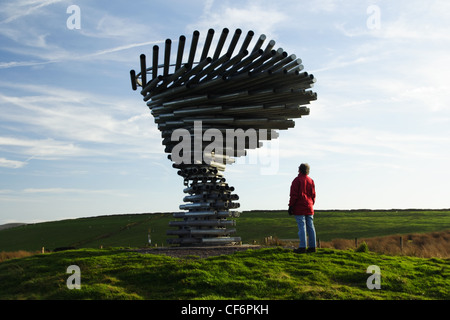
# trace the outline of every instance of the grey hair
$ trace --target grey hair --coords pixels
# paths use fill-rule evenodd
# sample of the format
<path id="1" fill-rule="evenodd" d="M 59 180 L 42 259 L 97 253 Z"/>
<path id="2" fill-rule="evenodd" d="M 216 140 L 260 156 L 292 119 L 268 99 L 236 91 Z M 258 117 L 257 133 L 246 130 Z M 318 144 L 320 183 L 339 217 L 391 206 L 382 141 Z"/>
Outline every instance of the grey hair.
<path id="1" fill-rule="evenodd" d="M 300 173 L 307 175 L 309 175 L 310 169 L 310 168 L 309 164 L 305 163 L 302 163 L 299 167 Z"/>

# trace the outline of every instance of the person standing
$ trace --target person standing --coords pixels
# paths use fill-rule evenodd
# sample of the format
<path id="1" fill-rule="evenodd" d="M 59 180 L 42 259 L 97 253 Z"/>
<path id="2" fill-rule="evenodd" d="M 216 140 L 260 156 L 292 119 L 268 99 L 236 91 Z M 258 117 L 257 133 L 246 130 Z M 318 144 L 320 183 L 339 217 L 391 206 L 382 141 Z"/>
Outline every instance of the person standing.
<path id="1" fill-rule="evenodd" d="M 314 206 L 316 197 L 314 180 L 309 177 L 310 166 L 303 162 L 299 167 L 299 174 L 292 182 L 290 189 L 289 209 L 288 211 L 290 215 L 294 215 L 298 226 L 298 234 L 300 242 L 298 248 L 293 250 L 295 253 L 316 252 L 316 235 L 313 218 L 314 218 Z"/>

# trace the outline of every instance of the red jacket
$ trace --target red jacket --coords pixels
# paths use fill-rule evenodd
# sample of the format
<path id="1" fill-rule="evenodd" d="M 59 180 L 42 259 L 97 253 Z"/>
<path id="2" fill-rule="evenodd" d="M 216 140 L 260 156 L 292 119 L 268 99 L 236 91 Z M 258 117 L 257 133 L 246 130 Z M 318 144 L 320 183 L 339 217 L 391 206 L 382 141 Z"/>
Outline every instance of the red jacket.
<path id="1" fill-rule="evenodd" d="M 314 213 L 313 204 L 314 206 L 316 195 L 314 181 L 308 176 L 300 173 L 292 182 L 290 190 L 290 194 L 289 207 L 292 207 L 294 215 L 313 215 Z"/>

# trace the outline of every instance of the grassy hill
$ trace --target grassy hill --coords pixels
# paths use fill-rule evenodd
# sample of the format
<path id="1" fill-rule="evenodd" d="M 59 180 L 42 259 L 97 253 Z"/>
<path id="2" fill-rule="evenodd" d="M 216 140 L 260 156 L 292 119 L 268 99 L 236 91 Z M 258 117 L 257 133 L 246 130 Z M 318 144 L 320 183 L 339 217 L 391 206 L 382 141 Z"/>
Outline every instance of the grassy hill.
<path id="1" fill-rule="evenodd" d="M 164 245 L 169 222 L 174 218 L 169 214 L 159 213 L 155 214 L 132 214 L 104 216 L 31 224 L 0 230 L 0 252 L 6 257 L 0 264 L 0 299 L 152 299 L 179 300 L 202 299 L 222 300 L 235 299 L 243 300 L 262 299 L 266 300 L 329 299 L 336 300 L 375 299 L 433 299 L 446 300 L 450 299 L 449 259 L 408 257 L 403 255 L 385 255 L 372 252 L 358 252 L 351 250 L 319 249 L 317 253 L 298 255 L 287 249 L 276 247 L 251 250 L 203 259 L 195 256 L 176 258 L 163 255 L 139 253 L 122 247 L 138 248 L 148 245 L 148 235 L 150 230 L 152 244 Z M 318 237 L 324 242 L 337 238 L 348 239 L 385 236 L 395 234 L 427 233 L 450 229 L 450 211 L 441 210 L 429 211 L 422 210 L 378 211 L 359 210 L 355 211 L 318 211 L 315 218 Z M 296 239 L 297 228 L 293 218 L 287 215 L 286 211 L 245 211 L 237 221 L 237 230 L 244 243 L 262 242 L 264 237 L 272 236 L 282 239 Z M 370 265 L 377 265 L 381 271 L 381 290 L 368 290 L 366 283 L 369 276 L 366 271 Z M 81 273 L 81 290 L 67 288 L 66 283 L 69 276 L 66 268 L 71 265 L 79 265 Z M 37 251 L 43 246 L 50 250 L 59 247 L 73 246 L 81 249 L 32 255 L 25 251 L 8 256 L 4 251 L 16 251 L 20 250 Z"/>
<path id="2" fill-rule="evenodd" d="M 152 244 L 166 245 L 166 233 L 169 221 L 174 220 L 171 214 L 163 213 L 153 214 L 127 214 L 65 220 L 24 225 L 0 231 L 0 251 L 16 251 L 20 250 L 35 251 L 44 247 L 51 250 L 58 247 L 94 248 L 105 247 L 143 247 L 148 245 L 148 235 L 150 230 Z M 318 211 L 315 216 L 315 224 L 318 238 L 322 241 L 329 241 L 336 238 L 349 239 L 382 236 L 397 234 L 420 233 L 444 230 L 450 230 L 450 210 L 402 210 L 378 211 L 356 210 L 354 211 Z M 282 239 L 297 239 L 297 227 L 293 218 L 287 215 L 287 211 L 245 211 L 237 220 L 237 233 L 242 239 L 244 243 L 262 242 L 265 237 L 272 236 Z"/>
<path id="3" fill-rule="evenodd" d="M 280 248 L 264 248 L 202 259 L 196 257 L 174 258 L 163 255 L 148 254 L 116 249 L 82 249 L 36 255 L 19 259 L 12 259 L 0 263 L 0 299 L 169 299 L 178 300 L 201 299 L 238 299 L 242 300 L 265 299 L 275 300 L 320 299 L 355 300 L 362 299 L 439 299 L 450 300 L 450 273 L 448 260 L 379 255 L 374 253 L 349 250 L 320 249 L 314 254 L 294 254 L 291 250 Z M 372 265 L 378 265 L 381 275 L 381 289 L 368 290 L 366 282 L 369 276 L 366 269 Z M 69 265 L 80 266 L 81 289 L 68 289 L 66 283 L 69 276 L 66 272 Z"/>

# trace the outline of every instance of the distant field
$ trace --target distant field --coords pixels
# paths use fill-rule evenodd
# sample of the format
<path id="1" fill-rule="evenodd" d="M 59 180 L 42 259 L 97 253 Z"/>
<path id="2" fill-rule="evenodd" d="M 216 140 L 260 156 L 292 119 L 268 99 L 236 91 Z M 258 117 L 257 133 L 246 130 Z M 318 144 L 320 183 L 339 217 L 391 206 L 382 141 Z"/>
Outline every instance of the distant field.
<path id="1" fill-rule="evenodd" d="M 432 211 L 416 210 L 390 210 L 380 211 L 358 210 L 350 211 L 316 211 L 315 218 L 315 225 L 318 238 L 324 241 L 328 241 L 339 238 L 346 239 L 351 239 L 365 237 L 372 237 L 396 234 L 421 233 L 445 230 L 450 229 L 450 211 L 446 210 L 436 210 Z M 286 211 L 251 211 L 249 212 L 244 212 L 241 217 L 237 220 L 237 228 L 243 238 L 247 241 L 254 239 L 260 240 L 269 235 L 284 239 L 292 239 L 297 238 L 297 226 L 293 217 L 289 216 Z"/>
<path id="2" fill-rule="evenodd" d="M 104 216 L 66 220 L 25 225 L 0 231 L 0 251 L 16 251 L 20 250 L 37 251 L 44 247 L 51 250 L 55 248 L 71 246 L 79 248 L 119 247 L 143 247 L 148 245 L 148 235 L 150 230 L 152 245 L 157 244 L 166 246 L 166 233 L 169 221 L 174 220 L 171 214 L 163 213 L 153 214 L 129 214 Z M 386 236 L 396 234 L 423 233 L 450 229 L 450 210 L 415 210 L 381 211 L 356 210 L 354 211 L 317 211 L 315 218 L 315 224 L 318 238 L 322 241 L 329 241 L 340 238 L 348 239 Z M 237 220 L 237 235 L 242 238 L 243 243 L 262 242 L 265 237 L 272 236 L 281 239 L 297 239 L 297 228 L 294 218 L 288 215 L 286 211 L 244 211 Z"/>

